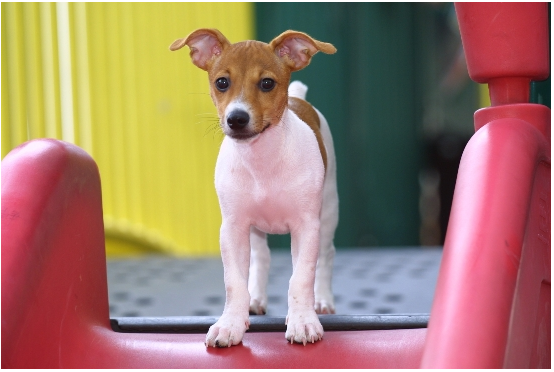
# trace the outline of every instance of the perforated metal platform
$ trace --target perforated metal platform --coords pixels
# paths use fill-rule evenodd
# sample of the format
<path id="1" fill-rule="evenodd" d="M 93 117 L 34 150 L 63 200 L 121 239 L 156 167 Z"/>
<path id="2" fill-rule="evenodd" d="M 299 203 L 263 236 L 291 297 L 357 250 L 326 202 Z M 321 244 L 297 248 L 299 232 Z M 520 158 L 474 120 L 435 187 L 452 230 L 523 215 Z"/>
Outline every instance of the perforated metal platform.
<path id="1" fill-rule="evenodd" d="M 220 258 L 180 259 L 162 256 L 151 256 L 137 259 L 112 259 L 107 262 L 110 310 L 110 317 L 220 316 L 223 309 L 225 299 L 222 264 Z M 367 249 L 339 249 L 335 259 L 333 283 L 337 310 L 337 314 L 346 315 L 377 314 L 417 314 L 430 312 L 442 252 L 440 248 L 371 248 Z M 286 316 L 288 283 L 292 270 L 290 250 L 273 250 L 268 289 L 268 316 Z"/>

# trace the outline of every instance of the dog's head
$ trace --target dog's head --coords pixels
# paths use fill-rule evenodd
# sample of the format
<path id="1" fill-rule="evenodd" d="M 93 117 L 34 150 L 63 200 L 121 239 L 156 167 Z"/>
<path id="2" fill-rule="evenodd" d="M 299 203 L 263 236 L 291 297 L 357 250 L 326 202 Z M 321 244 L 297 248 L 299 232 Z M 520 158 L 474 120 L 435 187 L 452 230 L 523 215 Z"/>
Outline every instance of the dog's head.
<path id="1" fill-rule="evenodd" d="M 274 39 L 268 44 L 252 40 L 231 44 L 223 34 L 215 29 L 199 29 L 182 39 L 178 39 L 170 46 L 170 50 L 177 50 L 186 45 L 190 47 L 190 54 L 193 64 L 208 72 L 212 99 L 218 111 L 221 126 L 225 134 L 237 140 L 252 139 L 273 125 L 278 125 L 288 100 L 287 91 L 291 73 L 307 66 L 310 62 L 312 56 L 319 51 L 329 54 L 335 53 L 336 49 L 330 44 L 318 41 L 303 33 L 295 31 L 286 31 Z"/>

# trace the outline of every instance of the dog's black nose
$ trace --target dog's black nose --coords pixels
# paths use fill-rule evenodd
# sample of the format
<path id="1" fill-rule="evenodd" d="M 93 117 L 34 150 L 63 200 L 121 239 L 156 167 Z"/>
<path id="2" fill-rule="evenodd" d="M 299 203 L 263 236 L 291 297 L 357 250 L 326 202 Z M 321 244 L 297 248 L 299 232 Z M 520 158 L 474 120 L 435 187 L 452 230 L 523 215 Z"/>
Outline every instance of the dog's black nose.
<path id="1" fill-rule="evenodd" d="M 249 114 L 245 111 L 239 110 L 237 110 L 230 113 L 227 118 L 227 122 L 229 127 L 234 130 L 238 130 L 242 129 L 248 124 L 250 119 Z"/>

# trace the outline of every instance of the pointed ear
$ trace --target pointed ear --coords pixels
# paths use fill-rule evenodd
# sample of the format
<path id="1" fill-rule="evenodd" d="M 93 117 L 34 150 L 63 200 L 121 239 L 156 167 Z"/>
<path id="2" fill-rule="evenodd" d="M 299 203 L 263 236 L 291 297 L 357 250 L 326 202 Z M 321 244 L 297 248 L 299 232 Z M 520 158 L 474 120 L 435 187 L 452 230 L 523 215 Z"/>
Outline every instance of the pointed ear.
<path id="1" fill-rule="evenodd" d="M 202 69 L 207 70 L 213 58 L 219 56 L 225 48 L 229 46 L 230 42 L 226 39 L 224 35 L 216 29 L 199 29 L 194 31 L 186 37 L 175 41 L 170 45 L 170 50 L 175 51 L 186 45 L 190 47 L 190 54 L 193 64 Z"/>
<path id="2" fill-rule="evenodd" d="M 312 38 L 305 33 L 289 30 L 278 36 L 268 44 L 273 48 L 276 55 L 284 61 L 291 69 L 291 71 L 297 71 L 307 66 L 310 62 L 313 55 L 319 51 L 321 51 L 327 54 L 332 54 L 336 52 L 336 48 L 331 44 L 318 41 Z"/>

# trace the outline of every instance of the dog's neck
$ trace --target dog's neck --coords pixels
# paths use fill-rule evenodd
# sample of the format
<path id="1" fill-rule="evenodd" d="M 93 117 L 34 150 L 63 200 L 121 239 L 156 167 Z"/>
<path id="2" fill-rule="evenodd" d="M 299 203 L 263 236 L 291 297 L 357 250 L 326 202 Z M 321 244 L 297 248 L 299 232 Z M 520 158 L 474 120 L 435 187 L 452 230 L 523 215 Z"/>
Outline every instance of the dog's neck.
<path id="1" fill-rule="evenodd" d="M 288 108 L 285 108 L 278 124 L 270 126 L 267 130 L 253 138 L 248 140 L 237 140 L 227 137 L 226 140 L 231 142 L 231 144 L 236 150 L 240 154 L 240 158 L 242 162 L 250 167 L 256 167 L 269 168 L 279 164 L 279 162 L 287 152 L 289 137 L 291 134 L 287 127 L 292 113 Z"/>

